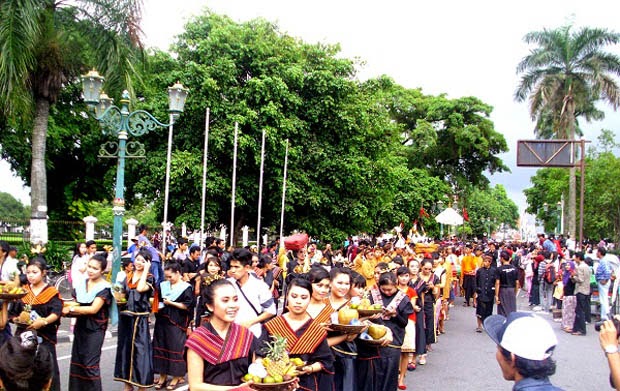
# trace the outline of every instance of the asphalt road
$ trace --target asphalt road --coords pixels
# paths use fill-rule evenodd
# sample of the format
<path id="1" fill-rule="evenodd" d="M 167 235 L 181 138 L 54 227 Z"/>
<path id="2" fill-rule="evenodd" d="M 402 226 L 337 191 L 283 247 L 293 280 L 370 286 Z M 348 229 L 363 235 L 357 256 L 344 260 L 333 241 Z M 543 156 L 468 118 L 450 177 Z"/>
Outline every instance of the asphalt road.
<path id="1" fill-rule="evenodd" d="M 428 354 L 428 363 L 423 366 L 419 365 L 415 371 L 406 373 L 408 390 L 434 389 L 466 391 L 495 390 L 511 390 L 513 383 L 503 380 L 500 369 L 495 359 L 496 346 L 485 333 L 474 332 L 476 326 L 474 308 L 462 306 L 463 299 L 457 298 L 456 306 L 450 310 L 450 320 L 446 322 L 446 334 L 442 335 L 438 344 L 434 345 L 434 351 Z M 540 314 L 550 322 L 558 337 L 559 343 L 554 356 L 557 362 L 557 372 L 551 379 L 554 384 L 566 390 L 610 390 L 608 379 L 609 374 L 607 364 L 598 342 L 598 336 L 591 325 L 587 326 L 589 332 L 584 337 L 573 336 L 560 330 L 560 324 L 552 321 L 551 315 Z M 102 367 L 103 387 L 105 391 L 123 390 L 123 384 L 112 380 L 115 360 L 116 344 L 116 337 L 111 333 L 104 343 L 102 354 Z M 71 348 L 71 342 L 60 342 L 57 347 L 63 389 L 67 388 Z M 67 340 L 62 335 L 68 334 L 68 322 L 62 329 L 61 340 Z M 519 305 L 522 310 L 530 310 L 520 298 Z M 187 390 L 187 386 L 180 386 L 177 390 Z"/>

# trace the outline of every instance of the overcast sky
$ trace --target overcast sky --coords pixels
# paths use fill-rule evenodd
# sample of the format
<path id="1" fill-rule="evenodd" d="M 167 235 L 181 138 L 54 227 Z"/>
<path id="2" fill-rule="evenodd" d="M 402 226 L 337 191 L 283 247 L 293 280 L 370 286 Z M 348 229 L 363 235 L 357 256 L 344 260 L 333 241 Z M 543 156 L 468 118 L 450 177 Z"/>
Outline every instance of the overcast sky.
<path id="1" fill-rule="evenodd" d="M 227 15 L 236 21 L 244 21 L 258 17 L 277 23 L 281 31 L 308 42 L 340 43 L 343 57 L 362 59 L 366 64 L 359 71 L 360 80 L 386 73 L 406 88 L 421 88 L 427 94 L 445 93 L 450 97 L 475 96 L 494 107 L 491 117 L 496 130 L 504 134 L 511 151 L 500 156 L 513 172 L 492 176 L 491 182 L 505 185 L 510 197 L 523 209 L 526 205 L 522 190 L 530 186 L 529 179 L 536 171 L 531 168 L 517 168 L 515 164 L 516 140 L 533 138 L 532 125 L 526 104 L 513 102 L 513 94 L 519 79 L 515 72 L 516 65 L 529 51 L 522 39 L 527 32 L 562 26 L 572 20 L 577 28 L 581 26 L 599 27 L 620 30 L 614 1 L 576 1 L 524 0 L 515 2 L 471 0 L 467 1 L 437 1 L 385 0 L 380 2 L 329 0 L 300 1 L 290 0 L 186 0 L 171 2 L 167 0 L 144 0 L 143 29 L 147 45 L 167 50 L 175 35 L 180 33 L 188 19 L 208 8 L 214 12 Z M 606 120 L 585 125 L 586 138 L 595 141 L 601 127 L 611 129 L 619 134 L 620 114 L 607 109 Z M 3 188 L 19 197 L 24 202 L 28 202 L 28 189 L 23 190 L 20 181 L 8 180 Z M 9 177 L 8 164 L 0 164 L 0 177 Z M 620 54 L 620 47 L 613 50 Z"/>

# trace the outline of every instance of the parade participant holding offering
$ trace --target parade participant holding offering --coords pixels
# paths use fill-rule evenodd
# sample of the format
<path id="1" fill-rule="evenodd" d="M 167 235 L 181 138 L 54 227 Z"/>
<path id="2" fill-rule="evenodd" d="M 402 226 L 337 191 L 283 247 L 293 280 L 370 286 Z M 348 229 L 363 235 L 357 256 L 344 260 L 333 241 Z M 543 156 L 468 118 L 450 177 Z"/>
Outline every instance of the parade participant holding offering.
<path id="1" fill-rule="evenodd" d="M 102 386 L 100 374 L 100 364 L 101 351 L 108 323 L 108 311 L 112 298 L 110 284 L 102 277 L 107 264 L 106 256 L 97 253 L 89 260 L 87 268 L 88 280 L 74 282 L 74 293 L 78 306 L 64 306 L 62 312 L 63 316 L 77 316 L 77 321 L 75 325 L 70 368 L 69 391 L 102 391 Z"/>
<path id="2" fill-rule="evenodd" d="M 217 389 L 225 390 L 247 385 L 247 383 L 242 383 L 242 378 L 248 373 L 248 369 L 254 358 L 259 342 L 248 328 L 233 322 L 239 311 L 239 296 L 232 282 L 228 280 L 217 280 L 209 285 L 204 291 L 203 301 L 210 315 L 207 320 L 189 336 L 186 342 L 189 386 L 192 391 L 210 390 Z"/>
<path id="3" fill-rule="evenodd" d="M 153 386 L 154 380 L 152 357 L 152 349 L 149 325 L 149 316 L 153 305 L 156 309 L 159 303 L 156 295 L 152 306 L 149 300 L 154 292 L 154 277 L 149 272 L 151 265 L 151 253 L 145 248 L 141 248 L 134 260 L 135 270 L 127 272 L 127 277 L 123 284 L 123 288 L 127 296 L 127 302 L 125 308 L 120 312 L 118 328 L 118 337 L 114 375 L 114 380 L 125 383 L 124 391 L 133 390 L 133 386 L 137 386 L 141 390 Z"/>
<path id="4" fill-rule="evenodd" d="M 185 350 L 184 348 L 187 336 L 187 331 L 191 318 L 191 309 L 193 308 L 194 296 L 192 292 L 192 285 L 182 280 L 180 264 L 172 262 L 167 264 L 164 269 L 164 275 L 165 281 L 160 284 L 159 291 L 162 301 L 159 305 L 154 329 L 153 346 L 153 371 L 159 373 L 159 379 L 154 388 L 159 389 L 165 385 L 168 374 L 173 377 L 167 389 L 174 389 L 178 383 L 184 382 L 184 377 L 187 371 L 187 367 L 184 357 Z"/>
<path id="5" fill-rule="evenodd" d="M 57 391 L 61 389 L 59 372 L 56 353 L 57 333 L 62 313 L 63 303 L 56 288 L 46 284 L 47 264 L 41 256 L 28 261 L 27 274 L 28 284 L 23 287 L 27 293 L 22 299 L 13 305 L 12 313 L 14 322 L 18 325 L 16 335 L 20 334 L 26 330 L 36 330 L 37 336 L 41 338 L 40 346 L 45 346 L 51 355 L 53 363 L 53 380 L 50 390 Z"/>
<path id="6" fill-rule="evenodd" d="M 280 366 L 277 361 L 287 362 L 286 355 L 290 355 L 289 361 L 295 364 L 306 364 L 298 366 L 299 382 L 299 389 L 304 390 L 319 391 L 332 389 L 334 368 L 333 366 L 334 360 L 327 342 L 325 329 L 306 312 L 312 295 L 312 284 L 306 279 L 292 279 L 288 286 L 286 298 L 288 312 L 269 321 L 264 325 L 262 354 L 266 354 L 262 361 L 269 375 L 273 377 L 276 383 L 281 381 L 279 376 L 285 377 L 287 373 L 282 373 Z"/>

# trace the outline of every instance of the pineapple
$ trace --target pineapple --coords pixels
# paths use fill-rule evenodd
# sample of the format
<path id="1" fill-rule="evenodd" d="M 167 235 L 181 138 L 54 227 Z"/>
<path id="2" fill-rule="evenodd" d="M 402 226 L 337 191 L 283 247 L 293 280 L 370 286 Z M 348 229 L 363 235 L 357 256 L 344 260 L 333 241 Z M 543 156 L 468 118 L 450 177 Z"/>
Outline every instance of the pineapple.
<path id="1" fill-rule="evenodd" d="M 26 303 L 23 310 L 18 317 L 18 320 L 20 323 L 29 324 L 31 323 L 30 319 L 31 311 L 31 305 L 27 304 Z"/>
<path id="2" fill-rule="evenodd" d="M 288 354 L 286 350 L 287 339 L 278 335 L 274 335 L 270 337 L 274 340 L 271 342 L 267 342 L 266 355 L 262 362 L 269 375 L 273 377 L 278 376 L 284 376 L 290 368 L 290 362 Z"/>
<path id="3" fill-rule="evenodd" d="M 368 309 L 371 307 L 371 303 L 369 297 L 369 291 L 367 290 L 365 290 L 363 296 L 363 297 L 360 302 L 358 308 L 364 310 Z"/>

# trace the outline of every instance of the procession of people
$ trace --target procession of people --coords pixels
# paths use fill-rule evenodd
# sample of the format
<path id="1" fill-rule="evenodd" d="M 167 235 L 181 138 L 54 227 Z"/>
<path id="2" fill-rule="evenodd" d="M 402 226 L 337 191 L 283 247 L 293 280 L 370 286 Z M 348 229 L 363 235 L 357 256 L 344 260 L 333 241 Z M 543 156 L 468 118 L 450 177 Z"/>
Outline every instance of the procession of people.
<path id="1" fill-rule="evenodd" d="M 535 243 L 461 242 L 457 237 L 435 242 L 414 242 L 407 238 L 349 238 L 340 249 L 314 243 L 270 243 L 260 247 L 224 248 L 223 241 L 211 237 L 201 246 L 180 238 L 167 254 L 157 253 L 158 263 L 152 260 L 157 251 L 145 235 L 145 227 L 124 264 L 122 275 L 112 284 L 108 280 L 108 254 L 89 250 L 95 243 L 78 244 L 72 267 L 73 301 L 63 303 L 56 289 L 46 283 L 47 266 L 42 256 L 33 257 L 28 264 L 23 298 L 2 302 L 0 325 L 15 323 L 15 335 L 34 330 L 53 361 L 49 390 L 62 390 L 55 348 L 61 317 L 70 318 L 74 336 L 68 390 L 101 390 L 101 348 L 114 310 L 118 313 L 118 333 L 114 377 L 125 390 L 174 389 L 187 381 L 192 391 L 217 386 L 242 388 L 261 380 L 252 376 L 252 365 L 259 363 L 266 368 L 273 363 L 276 348 L 304 363 L 296 369 L 293 387 L 303 390 L 407 390 L 405 379 L 432 359 L 432 350 L 449 328 L 450 311 L 457 296 L 464 296 L 464 306 L 475 306 L 472 332 L 483 332 L 483 322 L 495 312 L 506 317 L 516 311 L 517 296 L 528 297 L 534 311 L 559 311 L 564 331 L 583 336 L 589 319 L 590 272 L 584 253 L 563 249 L 559 240 L 542 237 Z M 343 332 L 337 326 L 341 309 L 356 309 L 363 301 L 380 309 L 376 314 L 358 319 L 363 327 L 354 332 Z M 603 247 L 596 250 L 600 284 L 618 265 L 617 258 L 609 257 Z M 373 324 L 386 328 L 377 344 L 369 344 L 364 335 Z M 28 320 L 21 318 L 26 311 Z"/>

